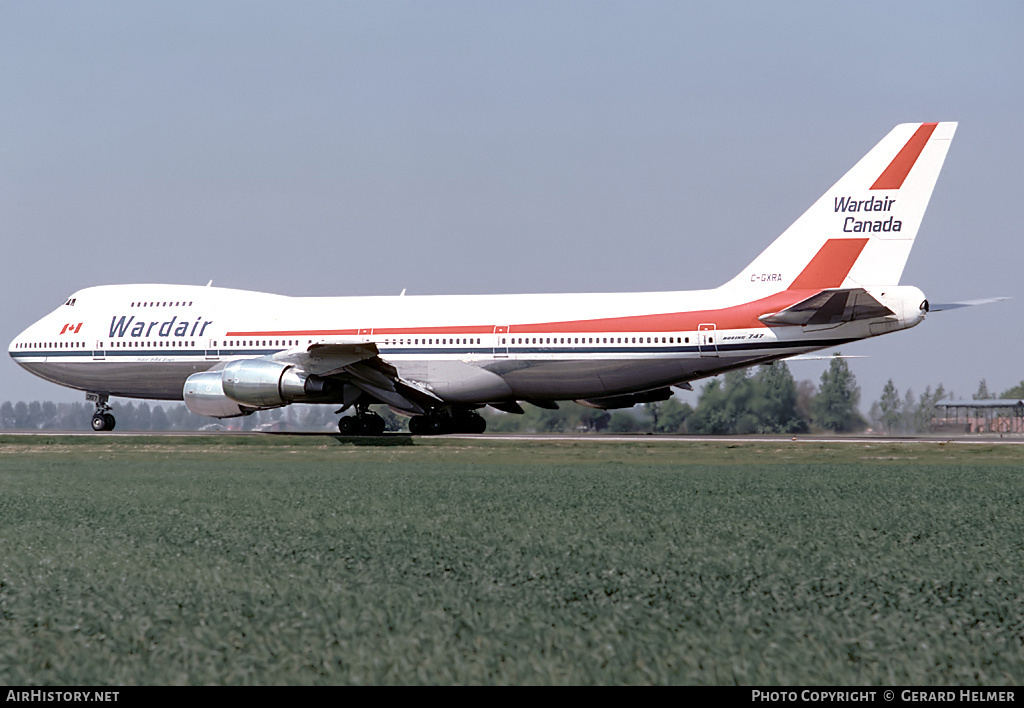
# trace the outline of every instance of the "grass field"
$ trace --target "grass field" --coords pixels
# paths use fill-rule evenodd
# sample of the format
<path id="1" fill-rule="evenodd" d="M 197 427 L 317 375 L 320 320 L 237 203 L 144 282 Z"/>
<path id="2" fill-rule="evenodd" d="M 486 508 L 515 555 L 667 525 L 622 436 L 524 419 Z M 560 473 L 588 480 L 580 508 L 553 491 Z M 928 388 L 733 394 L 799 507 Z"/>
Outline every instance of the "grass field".
<path id="1" fill-rule="evenodd" d="M 0 684 L 617 684 L 1021 684 L 1024 678 L 1024 450 L 1010 446 L 862 443 L 545 442 L 429 440 L 410 445 L 363 447 L 325 437 L 85 438 L 0 438 Z"/>

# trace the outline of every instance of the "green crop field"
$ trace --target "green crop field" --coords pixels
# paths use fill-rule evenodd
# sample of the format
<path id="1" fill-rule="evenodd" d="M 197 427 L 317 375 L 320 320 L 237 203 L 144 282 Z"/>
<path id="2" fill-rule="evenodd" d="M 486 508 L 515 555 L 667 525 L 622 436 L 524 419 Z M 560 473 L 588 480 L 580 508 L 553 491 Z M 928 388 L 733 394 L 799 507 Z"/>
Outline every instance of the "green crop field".
<path id="1" fill-rule="evenodd" d="M 0 684 L 93 685 L 120 684 L 859 684 L 886 685 L 1021 684 L 1024 671 L 1024 449 L 1014 446 L 865 443 L 831 444 L 767 440 L 759 443 L 486 441 L 392 439 L 393 445 L 365 446 L 318 436 L 166 438 L 59 437 L 31 439 L 0 436 Z"/>

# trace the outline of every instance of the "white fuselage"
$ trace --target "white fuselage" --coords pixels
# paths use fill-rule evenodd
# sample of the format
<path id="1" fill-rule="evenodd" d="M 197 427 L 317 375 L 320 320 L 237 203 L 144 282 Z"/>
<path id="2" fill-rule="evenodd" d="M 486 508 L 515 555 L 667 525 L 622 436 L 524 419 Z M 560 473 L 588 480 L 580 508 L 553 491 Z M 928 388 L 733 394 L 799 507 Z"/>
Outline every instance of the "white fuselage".
<path id="1" fill-rule="evenodd" d="M 381 358 L 395 367 L 402 379 L 418 384 L 447 404 L 480 404 L 518 400 L 545 401 L 598 398 L 641 392 L 912 326 L 924 319 L 917 305 L 924 297 L 917 288 L 895 287 L 874 295 L 896 315 L 824 326 L 766 326 L 757 318 L 783 309 L 814 293 L 796 290 L 778 291 L 750 301 L 747 293 L 724 288 L 688 292 L 531 295 L 351 297 L 292 297 L 220 288 L 171 285 L 118 285 L 87 288 L 18 335 L 8 352 L 17 363 L 46 380 L 93 393 L 150 399 L 181 400 L 185 380 L 192 374 L 221 367 L 232 360 L 266 357 L 320 343 L 374 342 Z"/>

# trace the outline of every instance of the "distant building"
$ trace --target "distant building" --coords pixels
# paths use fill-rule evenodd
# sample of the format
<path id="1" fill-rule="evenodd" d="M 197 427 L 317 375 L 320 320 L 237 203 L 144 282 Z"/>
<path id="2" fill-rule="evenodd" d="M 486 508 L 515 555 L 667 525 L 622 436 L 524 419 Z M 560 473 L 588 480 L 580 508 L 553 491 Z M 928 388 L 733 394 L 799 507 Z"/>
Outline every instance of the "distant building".
<path id="1" fill-rule="evenodd" d="M 984 399 L 980 400 L 954 401 L 950 400 L 936 402 L 937 415 L 932 420 L 932 430 L 938 432 L 977 433 L 1009 433 L 1024 434 L 1024 399 Z"/>

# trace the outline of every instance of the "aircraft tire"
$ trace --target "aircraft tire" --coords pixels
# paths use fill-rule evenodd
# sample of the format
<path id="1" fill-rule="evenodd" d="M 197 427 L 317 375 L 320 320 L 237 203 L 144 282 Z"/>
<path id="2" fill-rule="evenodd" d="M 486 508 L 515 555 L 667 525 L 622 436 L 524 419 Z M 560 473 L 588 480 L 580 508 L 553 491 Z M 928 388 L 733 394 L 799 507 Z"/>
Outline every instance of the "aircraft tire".
<path id="1" fill-rule="evenodd" d="M 453 432 L 475 434 L 483 433 L 486 429 L 486 420 L 476 412 L 465 412 L 454 419 L 454 428 Z"/>
<path id="2" fill-rule="evenodd" d="M 358 431 L 358 419 L 353 416 L 347 416 L 339 419 L 338 427 L 339 431 L 342 435 L 355 435 Z"/>
<path id="3" fill-rule="evenodd" d="M 411 434 L 416 435 L 439 435 L 451 432 L 452 423 L 447 416 L 439 415 L 420 415 L 411 417 L 409 424 L 409 429 Z"/>
<path id="4" fill-rule="evenodd" d="M 426 417 L 425 433 L 432 435 L 440 435 L 450 432 L 451 426 L 448 419 L 439 415 Z"/>
<path id="5" fill-rule="evenodd" d="M 373 413 L 360 417 L 358 423 L 358 429 L 360 434 L 372 436 L 377 436 L 382 434 L 386 427 L 386 423 L 383 418 Z"/>
<path id="6" fill-rule="evenodd" d="M 91 420 L 91 426 L 94 431 L 99 432 L 114 430 L 113 429 L 116 423 L 114 416 L 110 414 L 96 413 Z"/>

